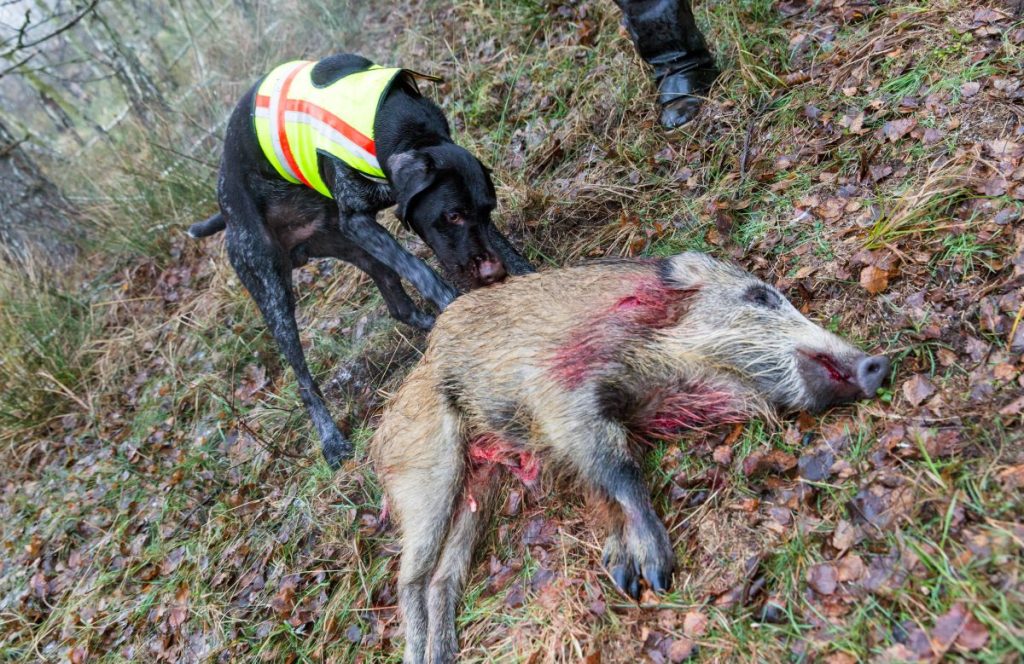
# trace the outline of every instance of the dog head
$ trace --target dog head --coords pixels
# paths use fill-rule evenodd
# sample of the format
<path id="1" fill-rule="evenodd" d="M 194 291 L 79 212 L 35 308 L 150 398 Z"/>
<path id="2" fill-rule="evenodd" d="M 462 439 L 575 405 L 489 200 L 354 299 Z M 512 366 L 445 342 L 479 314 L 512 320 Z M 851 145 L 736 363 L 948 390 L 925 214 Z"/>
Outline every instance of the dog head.
<path id="1" fill-rule="evenodd" d="M 494 231 L 490 216 L 496 205 L 496 193 L 489 173 L 482 163 L 466 150 L 454 144 L 449 143 L 407 151 L 391 156 L 387 162 L 388 175 L 397 201 L 396 214 L 406 227 L 417 233 L 433 250 L 446 273 L 462 289 L 472 289 L 502 281 L 507 274 L 506 268 L 491 245 L 490 239 Z"/>

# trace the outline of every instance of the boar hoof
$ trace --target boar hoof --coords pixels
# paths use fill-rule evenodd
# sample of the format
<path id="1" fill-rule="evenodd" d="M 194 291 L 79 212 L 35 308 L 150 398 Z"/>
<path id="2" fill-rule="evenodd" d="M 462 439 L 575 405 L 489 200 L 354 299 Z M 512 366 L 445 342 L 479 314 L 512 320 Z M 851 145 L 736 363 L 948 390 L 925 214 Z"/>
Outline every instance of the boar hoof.
<path id="1" fill-rule="evenodd" d="M 639 599 L 640 593 L 639 574 L 634 560 L 629 556 L 620 535 L 612 535 L 607 538 L 602 558 L 602 563 L 608 571 L 613 580 L 622 592 L 634 599 Z"/>
<path id="2" fill-rule="evenodd" d="M 644 579 L 655 593 L 664 593 L 670 589 L 675 562 L 674 552 L 668 543 L 667 532 L 664 541 L 653 547 L 640 545 L 631 552 L 620 534 L 612 535 L 607 539 L 601 561 L 617 586 L 626 594 L 636 600 L 640 598 L 641 591 L 640 580 Z"/>
<path id="3" fill-rule="evenodd" d="M 667 532 L 660 521 L 654 521 L 650 528 L 633 533 L 627 526 L 625 544 L 634 567 L 655 593 L 663 593 L 669 590 L 675 566 L 675 555 Z"/>

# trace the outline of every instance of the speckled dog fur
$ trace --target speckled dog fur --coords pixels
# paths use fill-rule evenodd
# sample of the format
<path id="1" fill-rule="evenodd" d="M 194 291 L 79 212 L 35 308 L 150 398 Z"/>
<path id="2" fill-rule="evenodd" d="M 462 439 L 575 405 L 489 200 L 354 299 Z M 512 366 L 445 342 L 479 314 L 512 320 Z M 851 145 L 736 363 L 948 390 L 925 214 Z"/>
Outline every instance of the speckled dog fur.
<path id="1" fill-rule="evenodd" d="M 490 214 L 497 204 L 489 173 L 477 159 L 451 141 L 449 125 L 438 107 L 421 95 L 406 74 L 401 74 L 381 103 L 374 126 L 377 155 L 389 182 L 372 182 L 338 159 L 321 154 L 319 166 L 334 199 L 309 188 L 284 181 L 263 155 L 252 125 L 251 112 L 258 84 L 241 98 L 228 123 L 218 186 L 219 214 L 188 229 L 193 237 L 206 237 L 226 228 L 228 256 L 243 285 L 250 292 L 298 381 L 300 394 L 320 438 L 325 459 L 335 468 L 352 454 L 352 446 L 339 431 L 306 364 L 295 320 L 295 302 L 291 278 L 292 269 L 313 257 L 333 257 L 352 263 L 370 276 L 382 294 L 393 318 L 421 329 L 430 329 L 435 317 L 419 309 L 402 287 L 403 278 L 441 311 L 456 297 L 457 292 L 421 260 L 408 253 L 375 219 L 381 209 L 397 204 L 397 215 L 433 249 L 445 271 L 463 288 L 472 288 L 502 278 L 505 273 L 524 274 L 533 269 L 491 223 Z M 316 85 L 327 85 L 348 73 L 368 67 L 369 61 L 357 55 L 342 54 L 320 60 L 311 73 Z"/>

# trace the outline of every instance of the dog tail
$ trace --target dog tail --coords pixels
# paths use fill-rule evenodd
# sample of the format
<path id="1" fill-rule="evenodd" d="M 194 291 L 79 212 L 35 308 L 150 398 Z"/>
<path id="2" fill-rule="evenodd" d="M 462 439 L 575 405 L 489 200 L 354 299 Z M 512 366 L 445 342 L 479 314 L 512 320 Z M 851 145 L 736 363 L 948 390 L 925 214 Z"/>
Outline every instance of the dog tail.
<path id="1" fill-rule="evenodd" d="M 218 212 L 204 221 L 198 222 L 190 226 L 187 232 L 190 237 L 197 239 L 210 236 L 222 231 L 226 228 L 226 223 L 222 214 Z"/>

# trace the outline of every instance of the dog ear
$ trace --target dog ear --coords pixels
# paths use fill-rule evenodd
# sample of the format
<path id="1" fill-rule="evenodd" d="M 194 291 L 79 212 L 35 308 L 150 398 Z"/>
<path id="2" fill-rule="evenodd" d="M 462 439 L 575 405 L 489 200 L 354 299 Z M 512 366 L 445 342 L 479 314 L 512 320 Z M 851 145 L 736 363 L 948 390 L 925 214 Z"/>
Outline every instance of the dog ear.
<path id="1" fill-rule="evenodd" d="M 397 203 L 395 213 L 405 226 L 409 227 L 409 218 L 411 214 L 415 198 L 421 194 L 434 182 L 437 170 L 430 155 L 422 151 L 408 151 L 393 155 L 387 160 L 387 164 L 391 183 L 394 190 Z"/>
<path id="2" fill-rule="evenodd" d="M 488 194 L 491 200 L 496 201 L 497 197 L 495 188 L 493 182 L 492 170 L 478 160 L 485 177 L 484 178 Z"/>

